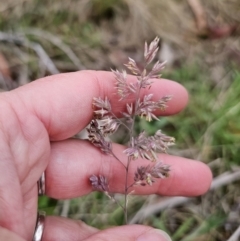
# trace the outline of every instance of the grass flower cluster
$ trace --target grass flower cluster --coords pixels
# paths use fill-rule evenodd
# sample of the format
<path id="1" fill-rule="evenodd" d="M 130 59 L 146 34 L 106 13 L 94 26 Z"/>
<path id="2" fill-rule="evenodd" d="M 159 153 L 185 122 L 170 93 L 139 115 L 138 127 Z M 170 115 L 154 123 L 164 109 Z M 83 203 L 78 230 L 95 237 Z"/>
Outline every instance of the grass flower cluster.
<path id="1" fill-rule="evenodd" d="M 155 59 L 159 46 L 159 39 L 157 36 L 149 45 L 145 42 L 144 55 L 145 65 L 143 69 L 139 68 L 134 60 L 130 58 L 128 62 L 125 66 L 130 70 L 131 74 L 136 76 L 136 82 L 128 82 L 127 73 L 124 69 L 121 73 L 119 70 L 113 71 L 116 81 L 116 91 L 119 96 L 119 102 L 131 95 L 135 97 L 133 102 L 126 104 L 126 108 L 122 115 L 125 120 L 117 118 L 112 110 L 110 101 L 106 96 L 104 99 L 97 97 L 93 99 L 94 116 L 88 129 L 88 134 L 90 142 L 106 154 L 113 156 L 116 160 L 120 162 L 125 171 L 124 187 L 125 185 L 124 193 L 125 197 L 124 204 L 118 203 L 123 209 L 125 216 L 125 221 L 127 224 L 128 214 L 127 209 L 128 197 L 133 187 L 141 184 L 141 186 L 152 185 L 158 179 L 167 178 L 170 174 L 170 166 L 159 160 L 157 153 L 166 153 L 168 147 L 174 144 L 174 138 L 166 135 L 159 130 L 152 136 L 147 136 L 144 130 L 137 136 L 134 135 L 134 126 L 137 116 L 144 118 L 148 121 L 159 120 L 154 113 L 159 109 L 163 111 L 167 108 L 167 102 L 171 100 L 171 96 L 167 95 L 156 101 L 153 100 L 153 94 L 146 95 L 140 98 L 142 89 L 151 88 L 154 79 L 162 77 L 159 74 L 164 67 L 165 63 L 158 61 L 154 64 L 151 63 Z M 127 130 L 129 134 L 129 141 L 127 147 L 124 152 L 128 161 L 121 161 L 113 151 L 112 142 L 105 138 L 118 130 L 120 125 L 123 125 Z M 109 184 L 107 178 L 101 175 L 97 176 L 93 174 L 89 179 L 94 190 L 101 191 L 114 200 L 114 195 L 109 190 Z M 131 163 L 139 158 L 143 159 L 147 159 L 150 163 L 145 166 L 139 166 L 135 171 L 134 177 L 130 181 L 129 171 Z M 152 68 L 148 70 L 150 65 Z"/>

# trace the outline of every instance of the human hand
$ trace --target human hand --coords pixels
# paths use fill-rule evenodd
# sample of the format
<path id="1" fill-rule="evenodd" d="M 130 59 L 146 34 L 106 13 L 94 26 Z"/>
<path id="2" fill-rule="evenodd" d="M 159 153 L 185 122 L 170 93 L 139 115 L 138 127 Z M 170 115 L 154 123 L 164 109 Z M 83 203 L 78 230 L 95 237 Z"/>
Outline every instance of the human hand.
<path id="1" fill-rule="evenodd" d="M 86 140 L 69 139 L 84 128 L 92 118 L 92 97 L 108 97 L 111 101 L 113 110 L 116 114 L 120 114 L 129 98 L 124 101 L 118 102 L 118 98 L 114 93 L 114 76 L 111 72 L 83 71 L 78 72 L 51 76 L 38 80 L 9 92 L 0 93 L 0 151 L 1 155 L 0 168 L 0 240 L 12 240 L 20 241 L 32 239 L 35 227 L 37 215 L 37 203 L 38 197 L 37 182 L 44 171 L 46 178 L 46 195 L 58 199 L 68 199 L 88 194 L 93 191 L 88 178 L 93 174 L 101 174 L 108 177 L 111 191 L 115 193 L 124 191 L 124 184 L 122 177 L 124 171 L 118 162 L 112 161 L 112 157 L 103 154 Z M 135 194 L 151 194 L 191 196 L 201 195 L 208 190 L 212 177 L 209 168 L 203 163 L 179 157 L 161 154 L 161 158 L 172 167 L 170 177 L 159 181 L 155 185 L 143 188 L 135 187 Z M 123 226 L 100 231 L 81 222 L 59 217 L 47 217 L 45 221 L 45 227 L 42 241 L 55 240 L 84 240 L 88 241 L 97 240 L 154 240 L 143 236 L 149 234 L 153 235 L 155 229 L 139 225 Z M 169 103 L 164 115 L 176 114 L 184 108 L 187 103 L 188 97 L 186 90 L 180 85 L 172 81 L 162 79 L 154 83 L 151 91 L 157 99 L 168 93 L 174 97 Z M 124 148 L 120 145 L 114 144 L 114 150 L 121 159 L 125 157 L 122 152 Z M 167 240 L 163 233 L 156 240 Z M 135 170 L 137 165 L 134 161 L 131 168 Z"/>

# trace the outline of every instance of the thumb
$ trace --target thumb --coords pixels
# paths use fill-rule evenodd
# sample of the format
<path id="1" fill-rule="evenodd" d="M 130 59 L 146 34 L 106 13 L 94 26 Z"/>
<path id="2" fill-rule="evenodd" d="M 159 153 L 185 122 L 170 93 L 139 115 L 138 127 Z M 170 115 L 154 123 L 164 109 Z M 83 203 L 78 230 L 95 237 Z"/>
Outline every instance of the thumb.
<path id="1" fill-rule="evenodd" d="M 98 229 L 92 227 L 87 225 L 79 220 L 73 220 L 61 217 L 47 216 L 45 220 L 45 224 L 42 241 L 69 241 L 67 240 L 76 241 L 104 241 L 141 241 L 171 241 L 170 237 L 164 232 L 160 230 L 145 226 L 141 225 L 129 225 L 111 228 L 104 230 L 99 231 Z"/>
<path id="2" fill-rule="evenodd" d="M 140 225 L 128 225 L 126 226 L 116 227 L 97 232 L 91 236 L 86 239 L 83 240 L 86 241 L 94 241 L 98 240 L 111 241 L 113 240 L 118 241 L 171 241 L 171 239 L 168 235 L 168 234 L 161 230 L 148 227 Z"/>

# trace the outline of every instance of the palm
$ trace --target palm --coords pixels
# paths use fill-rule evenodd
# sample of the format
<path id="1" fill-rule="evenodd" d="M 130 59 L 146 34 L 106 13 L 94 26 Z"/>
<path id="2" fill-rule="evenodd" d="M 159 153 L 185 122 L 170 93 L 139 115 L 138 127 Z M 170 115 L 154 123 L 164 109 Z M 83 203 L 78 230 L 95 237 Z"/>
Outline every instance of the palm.
<path id="1" fill-rule="evenodd" d="M 13 176 L 9 176 L 9 170 L 3 173 L 6 179 L 11 178 L 10 182 L 15 183 L 13 187 L 7 190 L 9 197 L 6 201 L 8 202 L 7 209 L 4 210 L 8 218 L 15 217 L 11 222 L 11 226 L 15 231 L 25 235 L 29 240 L 33 233 L 36 220 L 37 210 L 37 201 L 38 197 L 37 182 L 39 178 L 45 169 L 49 160 L 50 152 L 50 144 L 48 134 L 46 130 L 38 119 L 33 115 L 29 114 L 27 109 L 23 108 L 14 110 L 19 107 L 13 106 L 9 107 L 9 104 L 3 101 L 1 106 L 8 109 L 8 115 L 4 115 L 5 121 L 3 118 L 2 123 L 8 123 L 10 127 L 6 126 L 3 130 L 8 138 L 7 143 L 11 143 L 5 150 L 5 155 L 11 157 L 10 161 L 12 166 Z M 11 126 L 18 127 L 13 129 Z M 28 118 L 24 119 L 26 115 Z M 9 119 L 11 119 L 9 124 Z"/>

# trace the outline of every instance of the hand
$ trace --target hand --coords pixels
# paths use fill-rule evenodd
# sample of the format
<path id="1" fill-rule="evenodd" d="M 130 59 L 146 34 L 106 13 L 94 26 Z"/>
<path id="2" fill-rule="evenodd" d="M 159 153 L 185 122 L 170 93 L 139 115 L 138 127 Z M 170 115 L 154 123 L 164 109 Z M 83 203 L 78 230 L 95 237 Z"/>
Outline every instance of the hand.
<path id="1" fill-rule="evenodd" d="M 88 180 L 91 174 L 101 174 L 108 177 L 112 192 L 123 192 L 124 184 L 122 180 L 123 170 L 120 163 L 105 155 L 85 140 L 69 139 L 84 128 L 92 118 L 92 98 L 109 96 L 114 112 L 119 115 L 124 108 L 123 101 L 118 102 L 118 98 L 114 93 L 114 77 L 111 72 L 83 71 L 74 73 L 55 75 L 38 80 L 9 92 L 0 93 L 0 151 L 1 155 L 0 168 L 0 240 L 12 240 L 20 241 L 32 239 L 35 227 L 37 215 L 37 203 L 38 197 L 37 182 L 44 171 L 46 176 L 46 195 L 58 199 L 68 199 L 88 194 L 92 189 Z M 212 177 L 209 169 L 204 163 L 179 157 L 161 154 L 161 159 L 172 166 L 171 177 L 158 182 L 162 184 L 143 188 L 139 187 L 135 189 L 137 194 L 151 194 L 193 196 L 202 194 L 208 190 Z M 153 228 L 138 225 L 117 227 L 101 231 L 86 225 L 81 222 L 59 217 L 46 217 L 43 241 L 52 240 L 84 240 L 88 241 L 101 240 L 127 240 L 150 240 L 140 235 L 154 234 Z M 166 80 L 155 81 L 151 90 L 157 100 L 167 93 L 174 96 L 163 115 L 176 114 L 184 108 L 187 103 L 188 97 L 186 90 L 180 85 L 172 81 Z M 126 159 L 122 154 L 123 146 L 115 144 L 114 151 L 117 155 Z M 162 233 L 157 240 L 167 240 Z M 132 168 L 136 168 L 140 164 L 133 162 Z"/>

